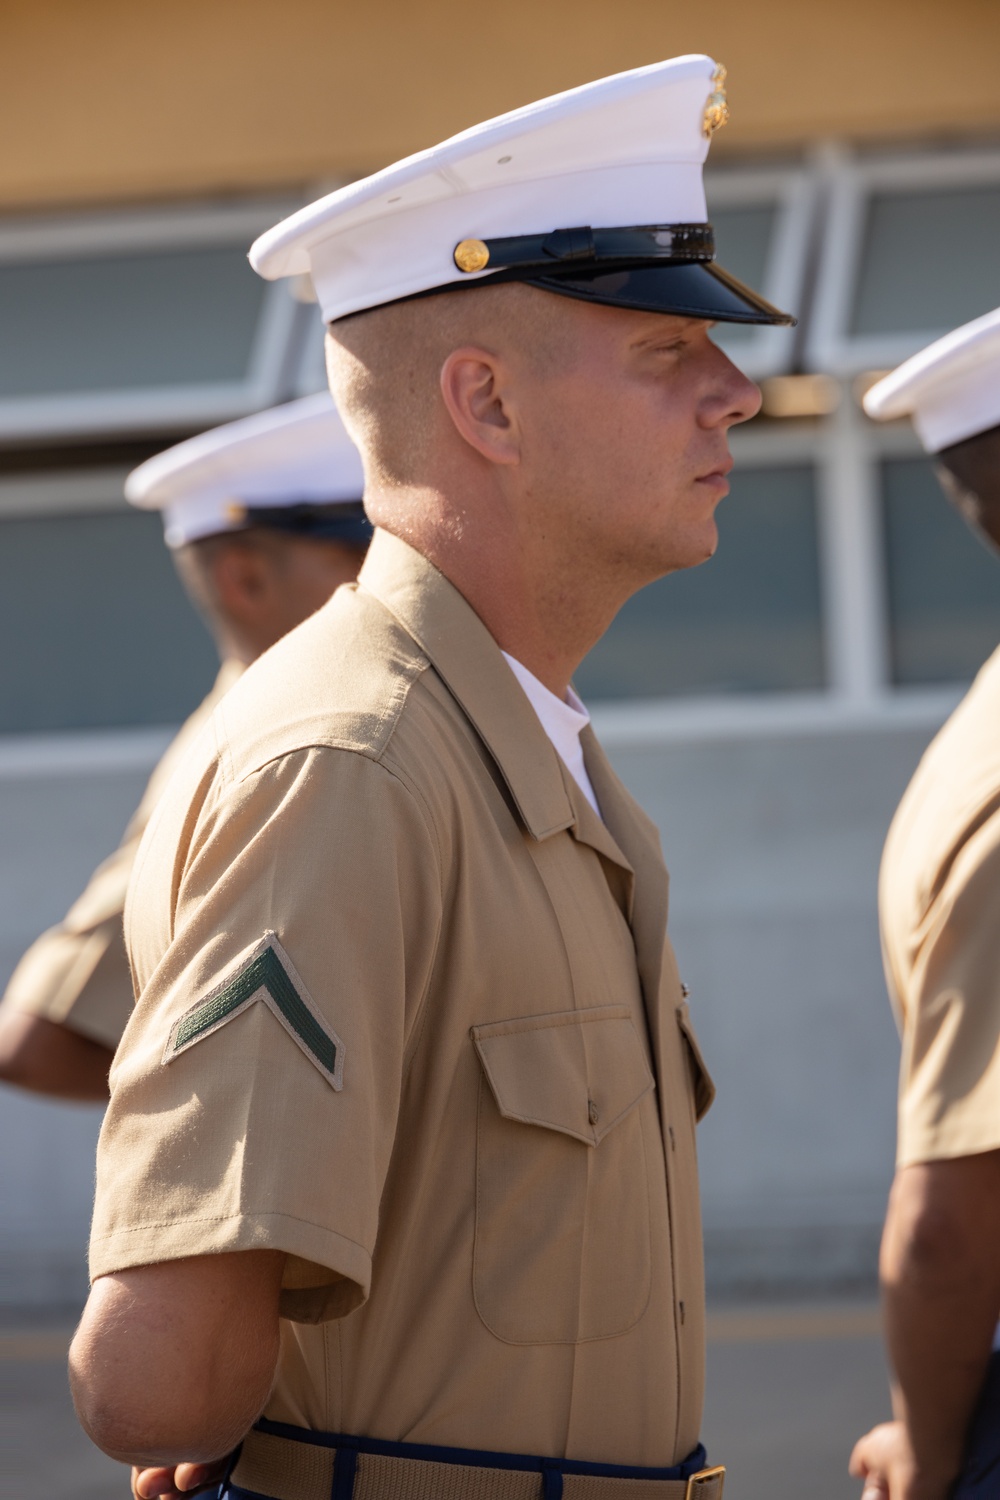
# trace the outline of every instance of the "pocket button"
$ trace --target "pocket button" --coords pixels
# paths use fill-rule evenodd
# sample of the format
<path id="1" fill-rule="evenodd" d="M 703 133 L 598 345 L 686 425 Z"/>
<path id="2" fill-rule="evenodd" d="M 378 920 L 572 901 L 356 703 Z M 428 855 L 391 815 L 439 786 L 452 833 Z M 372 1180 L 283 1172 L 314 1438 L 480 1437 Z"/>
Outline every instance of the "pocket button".
<path id="1" fill-rule="evenodd" d="M 591 1126 L 596 1127 L 599 1122 L 600 1116 L 599 1109 L 591 1098 L 588 1102 L 588 1118 Z"/>

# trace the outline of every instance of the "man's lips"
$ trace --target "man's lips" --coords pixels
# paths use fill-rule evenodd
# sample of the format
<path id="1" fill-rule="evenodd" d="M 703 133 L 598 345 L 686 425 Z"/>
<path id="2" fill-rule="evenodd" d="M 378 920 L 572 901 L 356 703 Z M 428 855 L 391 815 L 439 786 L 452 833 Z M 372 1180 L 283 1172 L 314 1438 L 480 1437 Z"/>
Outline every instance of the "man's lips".
<path id="1" fill-rule="evenodd" d="M 734 465 L 733 459 L 729 458 L 719 464 L 711 470 L 697 476 L 696 481 L 710 487 L 728 490 L 728 476 Z"/>

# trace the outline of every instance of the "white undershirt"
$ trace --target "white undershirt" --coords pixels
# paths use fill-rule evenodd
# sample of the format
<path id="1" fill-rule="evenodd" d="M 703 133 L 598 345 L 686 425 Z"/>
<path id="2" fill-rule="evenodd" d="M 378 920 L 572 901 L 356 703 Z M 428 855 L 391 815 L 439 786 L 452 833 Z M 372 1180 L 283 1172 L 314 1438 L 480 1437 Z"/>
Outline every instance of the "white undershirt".
<path id="1" fill-rule="evenodd" d="M 545 732 L 565 765 L 596 813 L 601 817 L 599 805 L 586 769 L 580 738 L 581 732 L 590 722 L 590 716 L 575 691 L 570 686 L 566 700 L 562 700 L 549 690 L 525 667 L 504 651 L 504 657 L 525 693 Z"/>

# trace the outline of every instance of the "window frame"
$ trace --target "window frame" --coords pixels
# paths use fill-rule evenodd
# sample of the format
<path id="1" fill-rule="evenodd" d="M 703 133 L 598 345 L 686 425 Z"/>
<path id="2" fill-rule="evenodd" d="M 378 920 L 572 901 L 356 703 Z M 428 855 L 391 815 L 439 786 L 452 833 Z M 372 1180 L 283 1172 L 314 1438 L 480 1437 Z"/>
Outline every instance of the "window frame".
<path id="1" fill-rule="evenodd" d="M 860 270 L 867 207 L 872 197 L 928 189 L 1000 185 L 1000 150 L 988 149 L 856 157 L 841 147 L 830 147 L 825 154 L 826 201 L 827 207 L 814 295 L 805 345 L 806 365 L 812 371 L 844 377 L 867 371 L 890 369 L 949 330 L 935 326 L 895 335 L 853 335 L 847 332 Z"/>
<path id="2" fill-rule="evenodd" d="M 68 392 L 49 395 L 0 398 L 0 441 L 66 438 L 107 433 L 155 432 L 211 426 L 273 404 L 288 394 L 289 370 L 298 353 L 297 305 L 283 282 L 266 286 L 246 375 L 242 380 L 206 383 L 184 382 L 152 388 L 112 388 L 96 392 Z M 64 259 L 143 250 L 162 252 L 191 247 L 250 244 L 255 235 L 299 206 L 299 200 L 284 197 L 215 204 L 0 221 L 0 263 Z"/>
<path id="3" fill-rule="evenodd" d="M 94 515 L 133 510 L 124 497 L 124 483 L 131 469 L 121 465 L 96 465 L 65 470 L 43 470 L 0 476 L 0 521 L 56 516 Z"/>
<path id="4" fill-rule="evenodd" d="M 325 325 L 318 304 L 314 302 L 299 303 L 300 321 L 300 342 L 294 377 L 294 393 L 296 397 L 310 396 L 328 388 L 325 365 Z M 312 336 L 314 320 L 318 322 L 322 331 L 319 346 L 318 356 Z"/>
<path id="5" fill-rule="evenodd" d="M 937 729 L 963 696 L 968 685 L 896 686 L 890 677 L 887 583 L 878 470 L 883 458 L 922 456 L 923 450 L 909 423 L 875 424 L 863 414 L 848 382 L 843 382 L 836 411 L 830 417 L 786 423 L 755 423 L 731 432 L 730 445 L 738 468 L 813 465 L 816 475 L 821 617 L 828 685 L 821 691 L 595 701 L 589 705 L 597 732 L 608 747 L 789 734 L 819 734 L 900 728 Z"/>
<path id="6" fill-rule="evenodd" d="M 877 466 L 883 458 L 919 456 L 923 451 L 908 422 L 878 425 L 865 418 L 845 385 L 839 409 L 832 417 L 791 423 L 755 423 L 731 433 L 732 450 L 740 468 L 811 464 L 816 468 L 822 623 L 829 685 L 822 691 L 594 701 L 589 704 L 597 731 L 609 747 L 790 734 L 815 734 L 908 727 L 934 729 L 950 714 L 966 687 L 893 687 L 888 678 L 888 628 Z M 79 729 L 0 735 L 0 777 L 101 773 L 121 767 L 153 766 L 168 731 L 130 725 L 119 729 Z M 122 493 L 125 467 L 106 466 L 68 471 L 44 471 L 0 477 L 0 518 L 88 514 L 129 509 Z"/>
<path id="7" fill-rule="evenodd" d="M 861 412 L 849 379 L 858 369 L 893 362 L 888 340 L 833 338 L 851 307 L 867 199 L 873 191 L 1000 182 L 1000 151 L 972 151 L 855 159 L 835 145 L 824 149 L 816 167 L 723 168 L 708 177 L 713 209 L 776 203 L 773 249 L 761 291 L 770 299 L 797 312 L 815 260 L 819 276 L 806 347 L 814 367 L 829 374 L 839 358 L 840 402 L 833 415 L 816 419 L 755 422 L 732 433 L 733 454 L 742 468 L 808 464 L 815 467 L 823 634 L 828 686 L 819 692 L 594 701 L 594 720 L 611 745 L 702 737 L 847 730 L 867 726 L 939 724 L 965 690 L 961 684 L 946 688 L 895 687 L 890 680 L 888 619 L 878 467 L 883 458 L 917 456 L 923 451 L 908 423 L 873 424 Z M 250 377 L 231 385 L 0 400 L 0 436 L 43 437 L 114 430 L 150 432 L 188 425 L 199 429 L 314 386 L 305 373 L 316 365 L 311 323 L 319 310 L 296 299 L 281 282 L 266 289 Z M 0 221 L 0 261 L 147 247 L 157 250 L 246 239 L 298 204 L 271 198 L 228 204 Z M 124 468 L 12 475 L 0 480 L 0 517 L 93 513 L 127 507 L 121 492 Z M 34 736 L 0 736 L 0 775 L 8 758 L 11 774 L 20 774 L 27 739 L 55 747 L 43 764 L 99 768 L 152 743 L 149 730 L 131 727 L 120 730 L 66 730 Z M 801 338 L 788 329 L 760 328 L 740 351 L 740 361 L 757 379 L 789 368 Z M 906 335 L 906 353 L 935 334 Z"/>
<path id="8" fill-rule="evenodd" d="M 709 218 L 714 209 L 775 205 L 773 241 L 762 286 L 753 288 L 780 309 L 801 315 L 809 261 L 815 236 L 820 190 L 816 175 L 805 167 L 739 170 L 739 168 L 708 169 L 705 174 L 706 193 L 709 198 Z M 796 329 L 760 325 L 734 355 L 750 378 L 759 379 L 786 372 L 794 362 L 797 344 Z"/>

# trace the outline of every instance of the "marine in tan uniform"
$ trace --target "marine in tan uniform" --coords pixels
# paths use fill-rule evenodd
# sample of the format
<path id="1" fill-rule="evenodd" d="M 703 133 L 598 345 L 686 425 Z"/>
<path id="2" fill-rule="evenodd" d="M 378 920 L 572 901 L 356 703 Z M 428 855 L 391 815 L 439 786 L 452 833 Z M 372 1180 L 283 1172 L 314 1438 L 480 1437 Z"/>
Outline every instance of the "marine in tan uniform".
<path id="1" fill-rule="evenodd" d="M 223 663 L 213 689 L 180 731 L 155 770 L 117 850 L 101 864 L 62 922 L 42 935 L 25 954 L 11 978 L 0 1006 L 0 1081 L 69 1099 L 107 1099 L 109 1066 L 133 1005 L 133 987 L 121 929 L 126 891 L 140 840 L 172 773 L 197 738 L 223 695 L 255 658 L 327 600 L 337 585 L 355 579 L 371 531 L 359 503 L 363 484 L 360 460 L 328 396 L 321 395 L 239 421 L 176 446 L 130 475 L 127 493 L 136 504 L 163 510 L 168 542 L 187 590 L 213 633 Z"/>
<path id="2" fill-rule="evenodd" d="M 991 1354 L 1000 1303 L 1000 650 L 984 665 L 968 695 L 926 752 L 896 814 L 885 847 L 880 882 L 880 920 L 889 990 L 902 1036 L 896 1174 L 884 1232 L 881 1263 L 887 1339 L 893 1368 L 895 1421 L 876 1428 L 857 1444 L 851 1467 L 865 1482 L 864 1496 L 908 1500 L 983 1500 L 1000 1495 L 1000 1354 Z M 965 326 L 916 356 L 870 391 L 866 406 L 878 418 L 911 416 L 927 449 L 936 456 L 944 487 L 991 549 L 1000 548 L 1000 318 L 1000 311 Z"/>
<path id="3" fill-rule="evenodd" d="M 219 1479 L 230 1497 L 583 1497 L 717 1500 L 723 1483 L 700 1445 L 705 1315 L 694 1125 L 711 1100 L 666 930 L 668 883 L 655 830 L 613 773 L 569 688 L 571 673 L 627 596 L 652 578 L 709 558 L 729 466 L 726 431 L 758 410 L 759 394 L 708 337 L 712 320 L 788 321 L 713 265 L 699 169 L 723 103 L 715 64 L 695 56 L 616 77 L 501 118 L 306 209 L 251 252 L 265 275 L 310 271 L 328 324 L 331 384 L 366 460 L 366 503 L 378 529 L 360 579 L 246 673 L 165 796 L 140 854 L 125 923 L 140 998 L 120 1050 L 99 1156 L 90 1302 L 73 1348 L 72 1373 L 80 1418 L 100 1446 L 138 1466 L 136 1494 L 175 1494 Z"/>

